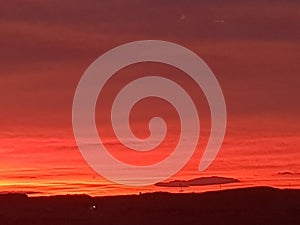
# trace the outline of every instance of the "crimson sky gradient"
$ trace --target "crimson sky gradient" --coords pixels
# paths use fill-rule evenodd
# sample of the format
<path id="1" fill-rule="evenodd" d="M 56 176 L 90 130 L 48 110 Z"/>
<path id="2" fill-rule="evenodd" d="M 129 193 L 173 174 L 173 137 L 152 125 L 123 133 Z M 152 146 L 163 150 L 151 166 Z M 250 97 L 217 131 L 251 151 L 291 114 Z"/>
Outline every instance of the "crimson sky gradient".
<path id="1" fill-rule="evenodd" d="M 80 78 L 88 66 L 99 56 L 112 48 L 128 42 L 147 39 L 156 39 L 174 42 L 189 48 L 200 56 L 212 69 L 222 88 L 227 105 L 228 115 L 228 125 L 224 143 L 214 163 L 203 173 L 197 172 L 197 166 L 209 134 L 209 110 L 204 98 L 180 72 L 160 65 L 137 65 L 119 73 L 127 74 L 126 78 L 117 78 L 103 95 L 107 105 L 97 105 L 97 125 L 107 131 L 107 143 L 115 155 L 131 163 L 141 164 L 140 158 L 131 154 L 129 158 L 109 132 L 108 121 L 103 118 L 115 91 L 129 80 L 142 73 L 159 70 L 166 74 L 170 72 L 176 74 L 176 79 L 188 88 L 194 97 L 203 99 L 197 108 L 201 115 L 201 131 L 202 137 L 194 157 L 174 179 L 181 178 L 186 179 L 202 176 L 218 175 L 238 178 L 243 182 L 239 185 L 268 185 L 284 187 L 290 184 L 300 187 L 300 119 L 299 91 L 300 77 L 300 28 L 300 5 L 298 1 L 170 1 L 150 1 L 142 0 L 116 1 L 43 1 L 31 0 L 29 1 L 9 1 L 0 5 L 0 122 L 0 191 L 23 191 L 31 193 L 54 194 L 61 193 L 118 194 L 135 192 L 139 190 L 120 187 L 107 181 L 90 169 L 79 153 L 73 136 L 71 119 L 73 95 Z M 176 134 L 172 134 L 159 152 L 154 153 L 142 162 L 147 164 L 164 157 L 170 152 L 169 146 L 176 142 Z M 156 112 L 138 106 L 132 116 L 137 119 L 133 124 L 138 133 L 145 125 L 142 118 Z M 176 112 L 174 118 L 170 115 L 170 124 L 176 125 Z M 141 190 L 156 190 L 153 186 Z"/>

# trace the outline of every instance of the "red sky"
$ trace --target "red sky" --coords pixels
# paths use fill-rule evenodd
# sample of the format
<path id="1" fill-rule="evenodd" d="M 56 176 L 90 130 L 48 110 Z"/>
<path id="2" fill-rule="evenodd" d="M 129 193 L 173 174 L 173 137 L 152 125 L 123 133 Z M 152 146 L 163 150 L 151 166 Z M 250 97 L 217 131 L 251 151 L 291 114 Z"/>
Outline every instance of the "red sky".
<path id="1" fill-rule="evenodd" d="M 299 152 L 300 142 L 299 100 L 300 68 L 300 31 L 300 4 L 296 1 L 228 1 L 163 1 L 40 1 L 32 0 L 27 2 L 19 1 L 11 1 L 1 4 L 0 11 L 0 106 L 0 191 L 15 191 L 38 192 L 54 194 L 61 193 L 117 194 L 137 191 L 129 188 L 121 188 L 107 181 L 90 169 L 78 151 L 72 132 L 72 103 L 75 90 L 82 75 L 87 68 L 97 57 L 114 47 L 128 42 L 147 39 L 156 39 L 174 42 L 189 48 L 200 56 L 212 69 L 222 88 L 227 105 L 228 121 L 226 136 L 222 147 L 214 163 L 202 174 L 196 170 L 206 142 L 210 123 L 208 110 L 204 99 L 197 109 L 202 114 L 203 138 L 194 157 L 181 172 L 174 177 L 187 179 L 207 175 L 218 175 L 238 178 L 246 184 L 270 185 L 284 187 L 290 183 L 296 187 L 300 186 L 300 156 Z M 108 144 L 113 152 L 123 159 L 138 164 L 140 158 L 125 156 L 114 140 L 109 139 Z M 148 157 L 149 163 L 166 156 L 169 150 L 168 146 L 176 141 L 176 135 L 170 136 L 162 151 Z M 107 104 L 111 94 L 128 81 L 120 79 L 113 83 L 104 95 Z M 141 65 L 124 72 L 130 78 L 135 73 L 149 72 L 154 66 Z M 99 117 L 107 106 L 97 104 L 98 126 L 107 126 L 108 120 L 102 125 Z M 192 95 L 198 95 L 188 81 L 185 85 L 189 88 Z M 184 83 L 184 79 L 178 73 L 176 80 Z M 172 70 L 157 66 L 166 73 Z M 290 175 L 279 175 L 278 173 L 288 171 Z M 153 190 L 152 186 L 140 190 Z M 136 122 L 138 128 L 143 126 Z M 137 113 L 137 117 L 145 114 Z M 147 109 L 146 114 L 152 114 Z"/>

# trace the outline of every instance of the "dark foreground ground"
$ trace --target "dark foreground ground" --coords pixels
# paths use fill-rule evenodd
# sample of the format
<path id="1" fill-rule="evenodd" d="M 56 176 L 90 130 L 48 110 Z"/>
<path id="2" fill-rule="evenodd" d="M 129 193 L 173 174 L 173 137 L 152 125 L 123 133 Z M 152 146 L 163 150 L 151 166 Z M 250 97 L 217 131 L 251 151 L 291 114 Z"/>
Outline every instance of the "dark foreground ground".
<path id="1" fill-rule="evenodd" d="M 213 224 L 224 225 L 245 225 L 249 224 L 262 225 L 289 225 L 291 224 L 300 225 L 300 190 L 281 190 L 264 187 L 259 187 L 255 188 L 250 188 L 220 191 L 221 192 L 211 192 L 200 194 L 180 194 L 156 193 L 128 196 L 102 197 L 93 198 L 88 196 L 63 196 L 47 197 L 29 198 L 25 195 L 0 195 L 0 225 L 73 225 L 86 224 L 91 225 L 96 224 L 127 225 L 167 225 L 188 225 L 192 224 L 199 225 Z"/>

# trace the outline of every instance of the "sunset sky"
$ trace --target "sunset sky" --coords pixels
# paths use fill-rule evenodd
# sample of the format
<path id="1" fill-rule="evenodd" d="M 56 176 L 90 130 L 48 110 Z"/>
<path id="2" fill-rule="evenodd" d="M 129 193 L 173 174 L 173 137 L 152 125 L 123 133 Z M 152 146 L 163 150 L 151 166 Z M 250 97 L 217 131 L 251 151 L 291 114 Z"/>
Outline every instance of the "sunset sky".
<path id="1" fill-rule="evenodd" d="M 107 51 L 124 43 L 141 40 L 161 40 L 173 42 L 186 47 L 198 54 L 208 65 L 214 73 L 222 89 L 227 107 L 227 128 L 224 142 L 215 160 L 205 172 L 198 172 L 198 166 L 209 136 L 210 124 L 209 108 L 204 96 L 191 81 L 186 78 L 183 72 L 167 66 L 156 63 L 140 63 L 119 71 L 112 79 L 100 95 L 96 110 L 97 127 L 100 135 L 106 136 L 105 142 L 113 155 L 122 160 L 137 165 L 149 164 L 161 160 L 171 153 L 172 149 L 178 138 L 178 118 L 174 109 L 165 102 L 153 99 L 149 99 L 132 111 L 132 128 L 141 137 L 147 136 L 147 122 L 152 115 L 162 113 L 173 132 L 169 133 L 161 147 L 143 155 L 123 148 L 113 136 L 108 115 L 111 102 L 118 91 L 131 80 L 149 73 L 155 73 L 170 78 L 182 85 L 197 102 L 196 106 L 201 118 L 201 135 L 198 147 L 192 159 L 181 171 L 169 180 L 188 179 L 204 176 L 220 176 L 237 178 L 242 181 L 236 186 L 269 185 L 284 188 L 290 186 L 296 188 L 300 188 L 300 106 L 299 102 L 300 90 L 300 3 L 296 1 L 234 1 L 180 1 L 176 0 L 158 1 L 142 0 L 80 1 L 40 1 L 36 0 L 24 1 L 12 0 L 0 5 L 0 107 L 0 192 L 17 191 L 40 195 L 49 194 L 84 193 L 95 195 L 122 194 L 161 190 L 153 186 L 138 188 L 123 187 L 108 181 L 92 170 L 82 157 L 75 141 L 72 128 L 72 102 L 77 85 L 84 72 L 95 59 Z M 195 191 L 201 191 L 205 189 L 200 187 Z M 160 107 L 146 106 L 153 104 Z"/>

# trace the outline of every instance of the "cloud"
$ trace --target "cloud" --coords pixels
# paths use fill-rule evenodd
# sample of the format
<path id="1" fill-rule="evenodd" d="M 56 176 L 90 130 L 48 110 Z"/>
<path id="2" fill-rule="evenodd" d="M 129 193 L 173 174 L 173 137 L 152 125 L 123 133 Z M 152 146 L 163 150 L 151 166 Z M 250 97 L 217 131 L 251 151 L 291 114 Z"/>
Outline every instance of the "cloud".
<path id="1" fill-rule="evenodd" d="M 282 172 L 278 172 L 277 175 L 284 176 L 300 176 L 300 173 L 289 171 L 280 171 Z"/>
<path id="2" fill-rule="evenodd" d="M 197 186 L 201 186 L 212 185 L 221 184 L 234 183 L 239 182 L 239 180 L 232 178 L 230 178 L 213 176 L 211 177 L 202 177 L 189 180 L 176 180 L 168 182 L 160 182 L 155 184 L 156 186 L 169 187 L 182 187 Z"/>

